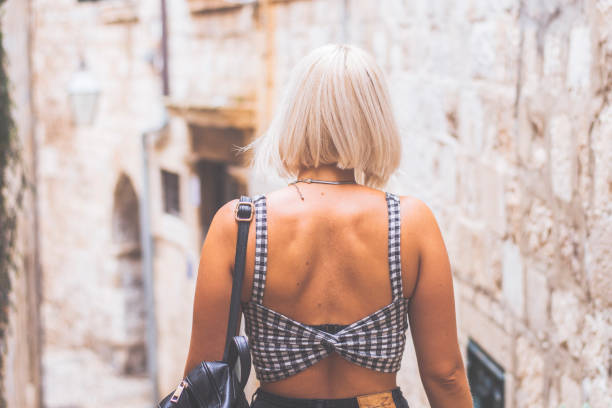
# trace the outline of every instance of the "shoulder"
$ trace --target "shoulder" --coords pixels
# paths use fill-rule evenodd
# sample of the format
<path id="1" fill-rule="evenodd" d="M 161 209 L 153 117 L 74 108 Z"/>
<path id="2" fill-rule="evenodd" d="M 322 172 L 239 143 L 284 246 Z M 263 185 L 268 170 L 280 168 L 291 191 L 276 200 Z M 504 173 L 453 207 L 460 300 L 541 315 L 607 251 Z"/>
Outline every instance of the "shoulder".
<path id="1" fill-rule="evenodd" d="M 213 229 L 229 232 L 237 232 L 237 224 L 235 216 L 236 207 L 239 203 L 239 199 L 234 199 L 227 202 L 220 207 L 215 214 L 212 220 L 210 228 L 215 228 Z M 250 197 L 253 203 L 259 198 L 263 198 L 262 194 Z"/>
<path id="2" fill-rule="evenodd" d="M 236 220 L 235 219 L 235 208 L 239 201 L 238 199 L 234 199 L 227 202 L 220 207 L 215 214 L 208 229 L 207 237 L 211 236 L 224 242 L 230 243 L 234 241 L 238 229 Z"/>
<path id="3" fill-rule="evenodd" d="M 435 221 L 435 217 L 432 210 L 425 202 L 418 198 L 410 195 L 405 195 L 401 196 L 398 196 L 400 200 L 400 205 L 402 216 L 405 216 L 411 219 L 413 218 L 416 220 L 422 220 L 426 222 L 430 222 Z"/>
<path id="4" fill-rule="evenodd" d="M 235 208 L 239 201 L 238 199 L 234 199 L 227 202 L 220 207 L 215 214 L 212 221 L 212 224 L 217 224 L 217 226 L 223 226 L 227 227 L 234 224 L 234 214 Z"/>
<path id="5" fill-rule="evenodd" d="M 398 196 L 400 199 L 400 211 L 402 223 L 402 229 L 406 229 L 412 233 L 417 234 L 422 240 L 433 235 L 439 235 L 440 232 L 437 220 L 431 208 L 422 200 L 413 196 L 406 195 L 404 196 Z"/>
<path id="6" fill-rule="evenodd" d="M 222 222 L 235 221 L 235 215 L 236 207 L 239 203 L 239 199 L 237 198 L 229 201 L 222 205 L 217 211 L 213 219 L 218 218 L 218 221 Z M 260 198 L 266 197 L 264 195 L 260 195 L 256 195 L 250 196 L 251 202 L 254 203 Z"/>

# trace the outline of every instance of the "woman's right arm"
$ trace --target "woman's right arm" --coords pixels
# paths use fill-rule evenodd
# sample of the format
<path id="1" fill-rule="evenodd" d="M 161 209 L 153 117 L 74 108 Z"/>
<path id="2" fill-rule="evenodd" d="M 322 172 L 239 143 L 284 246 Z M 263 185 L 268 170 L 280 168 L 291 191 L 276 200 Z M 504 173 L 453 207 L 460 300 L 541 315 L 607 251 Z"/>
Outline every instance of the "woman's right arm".
<path id="1" fill-rule="evenodd" d="M 421 379 L 432 408 L 472 408 L 473 404 L 458 342 L 457 334 L 452 276 L 447 251 L 435 217 L 427 205 L 419 201 L 416 210 L 412 205 L 411 223 L 417 223 L 420 238 L 419 259 L 419 272 L 416 286 L 410 301 L 409 314 L 410 327 L 416 352 Z"/>

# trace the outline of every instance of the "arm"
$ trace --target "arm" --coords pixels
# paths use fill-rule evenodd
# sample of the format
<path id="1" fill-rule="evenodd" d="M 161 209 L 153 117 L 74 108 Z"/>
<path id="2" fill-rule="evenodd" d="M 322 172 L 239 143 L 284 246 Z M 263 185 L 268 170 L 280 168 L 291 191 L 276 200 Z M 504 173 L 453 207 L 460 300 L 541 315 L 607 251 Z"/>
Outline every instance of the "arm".
<path id="1" fill-rule="evenodd" d="M 234 200 L 227 203 L 217 211 L 212 221 L 202 248 L 196 284 L 193 311 L 192 330 L 189 350 L 184 371 L 184 376 L 202 361 L 216 361 L 222 359 L 229 314 L 230 300 L 232 285 L 232 275 L 235 253 L 237 230 L 237 224 L 234 218 L 234 209 L 238 200 Z M 238 326 L 240 326 L 240 316 Z"/>
<path id="2" fill-rule="evenodd" d="M 447 251 L 436 220 L 430 209 L 419 200 L 417 205 L 411 206 L 411 218 L 416 225 L 410 226 L 419 230 L 419 275 L 409 308 L 409 318 L 412 336 L 416 352 L 421 379 L 432 408 L 456 407 L 460 408 L 473 406 L 467 378 L 458 343 L 452 277 Z"/>

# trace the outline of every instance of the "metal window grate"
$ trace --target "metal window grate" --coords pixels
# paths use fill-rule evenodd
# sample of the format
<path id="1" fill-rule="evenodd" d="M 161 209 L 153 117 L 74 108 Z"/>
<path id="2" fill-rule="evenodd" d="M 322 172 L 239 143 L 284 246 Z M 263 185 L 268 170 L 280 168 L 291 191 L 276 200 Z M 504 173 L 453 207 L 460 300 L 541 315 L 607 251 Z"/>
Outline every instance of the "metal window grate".
<path id="1" fill-rule="evenodd" d="M 165 212 L 171 214 L 179 216 L 180 214 L 180 199 L 179 178 L 179 174 L 161 169 L 164 210 Z"/>
<path id="2" fill-rule="evenodd" d="M 477 343 L 470 339 L 468 343 L 467 354 L 467 372 L 473 400 L 474 404 L 474 408 L 503 408 L 505 403 L 504 392 L 504 369 L 490 357 L 484 351 Z"/>

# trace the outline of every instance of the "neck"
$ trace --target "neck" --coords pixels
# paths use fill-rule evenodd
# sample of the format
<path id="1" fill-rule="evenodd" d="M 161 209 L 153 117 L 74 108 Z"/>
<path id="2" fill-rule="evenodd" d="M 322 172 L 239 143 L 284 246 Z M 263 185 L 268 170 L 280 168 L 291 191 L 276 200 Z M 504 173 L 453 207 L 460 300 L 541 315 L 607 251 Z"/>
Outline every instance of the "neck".
<path id="1" fill-rule="evenodd" d="M 296 177 L 301 180 L 308 178 L 315 180 L 334 181 L 355 181 L 354 173 L 354 169 L 340 169 L 333 164 L 325 164 L 315 168 L 301 168 Z"/>

